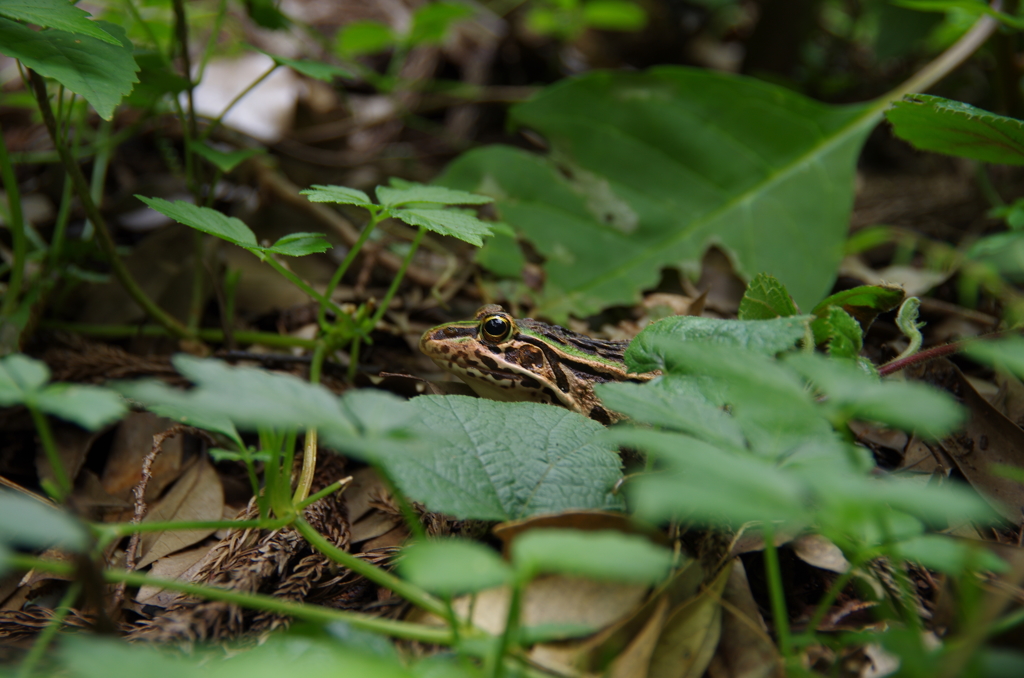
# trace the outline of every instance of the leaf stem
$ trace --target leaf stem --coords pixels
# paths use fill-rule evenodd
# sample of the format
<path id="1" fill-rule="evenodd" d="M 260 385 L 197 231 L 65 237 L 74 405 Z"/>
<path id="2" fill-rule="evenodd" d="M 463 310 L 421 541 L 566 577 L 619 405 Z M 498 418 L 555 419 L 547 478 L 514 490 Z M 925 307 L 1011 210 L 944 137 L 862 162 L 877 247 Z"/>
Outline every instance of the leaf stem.
<path id="1" fill-rule="evenodd" d="M 29 411 L 40 437 L 41 443 L 52 470 L 58 494 L 54 499 L 62 504 L 71 491 L 71 485 L 58 451 L 48 422 L 44 413 L 33 404 L 25 403 L 26 407 Z"/>
<path id="2" fill-rule="evenodd" d="M 205 599 L 221 601 L 252 609 L 265 611 L 315 622 L 326 623 L 342 621 L 353 627 L 400 638 L 434 644 L 449 645 L 452 641 L 452 634 L 446 629 L 370 616 L 359 613 L 288 601 L 270 595 L 237 591 L 212 586 L 155 578 L 139 572 L 127 572 L 123 570 L 106 569 L 102 574 L 105 581 L 113 583 L 123 582 L 132 586 L 151 586 L 184 593 Z M 10 554 L 5 561 L 13 567 L 26 570 L 32 569 L 67 576 L 74 575 L 74 566 L 69 563 L 45 560 L 21 554 Z"/>
<path id="3" fill-rule="evenodd" d="M 74 581 L 68 587 L 47 623 L 18 667 L 17 678 L 29 678 L 32 674 L 35 667 L 43 657 L 51 642 L 62 626 L 63 620 L 71 610 L 72 606 L 82 590 L 82 581 Z"/>
<path id="4" fill-rule="evenodd" d="M 268 253 L 262 257 L 271 267 L 320 304 L 330 306 L 336 313 L 340 314 L 344 312 L 331 300 L 318 292 L 307 283 L 275 259 L 272 254 Z"/>
<path id="5" fill-rule="evenodd" d="M 371 330 L 376 327 L 377 323 L 381 320 L 397 290 L 426 232 L 426 227 L 420 226 L 409 250 L 393 280 L 385 296 L 374 315 L 370 324 Z"/>
<path id="6" fill-rule="evenodd" d="M 765 547 L 764 551 L 765 571 L 769 591 L 773 621 L 778 641 L 780 652 L 785 660 L 789 660 L 792 655 L 792 643 L 782 581 L 777 549 L 774 540 L 774 524 L 770 521 L 765 521 L 762 525 L 762 531 Z"/>
<path id="7" fill-rule="evenodd" d="M 181 338 L 196 339 L 195 335 L 176 319 L 153 302 L 138 285 L 118 255 L 114 241 L 105 221 L 91 197 L 89 186 L 79 166 L 71 157 L 67 148 L 57 134 L 56 122 L 49 102 L 44 79 L 36 72 L 29 69 L 29 77 L 37 103 L 50 136 L 72 181 L 73 185 L 88 219 L 95 227 L 99 246 L 106 256 L 114 274 L 131 297 L 146 313 L 176 337 Z"/>
<path id="8" fill-rule="evenodd" d="M 10 161 L 2 133 L 0 128 L 0 173 L 7 196 L 9 223 L 12 239 L 14 258 L 8 284 L 0 311 L 0 318 L 5 319 L 12 315 L 18 303 L 24 278 L 25 265 L 27 253 L 27 241 L 19 187 L 14 169 Z"/>
<path id="9" fill-rule="evenodd" d="M 236 104 L 266 79 L 280 67 L 275 61 L 269 68 L 240 92 L 232 99 L 215 119 L 213 119 L 198 138 L 199 143 L 205 142 L 216 128 L 220 126 L 224 118 Z"/>
<path id="10" fill-rule="evenodd" d="M 310 544 L 330 559 L 377 584 L 388 589 L 424 610 L 442 618 L 447 617 L 444 603 L 431 595 L 386 571 L 334 546 L 302 518 L 298 518 L 294 525 Z"/>
<path id="11" fill-rule="evenodd" d="M 350 248 L 348 252 L 328 283 L 325 293 L 326 299 L 332 299 L 335 291 L 340 282 L 376 226 L 384 218 L 383 213 L 372 207 L 368 207 L 371 217 L 356 241 Z M 321 304 L 320 313 L 321 326 L 325 321 L 324 315 L 326 308 Z"/>
<path id="12" fill-rule="evenodd" d="M 491 678 L 502 678 L 505 668 L 503 660 L 510 646 L 516 644 L 515 639 L 518 631 L 522 596 L 524 583 L 518 580 L 511 586 L 509 606 L 504 630 L 495 645 L 490 674 Z"/>

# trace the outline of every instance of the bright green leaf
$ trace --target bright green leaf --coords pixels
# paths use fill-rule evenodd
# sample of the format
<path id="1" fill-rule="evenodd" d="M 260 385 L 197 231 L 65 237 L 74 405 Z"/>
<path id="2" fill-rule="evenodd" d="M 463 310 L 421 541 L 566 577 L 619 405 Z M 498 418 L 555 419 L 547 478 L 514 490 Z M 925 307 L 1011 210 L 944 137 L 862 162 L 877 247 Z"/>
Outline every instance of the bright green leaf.
<path id="1" fill-rule="evenodd" d="M 249 248 L 258 246 L 256 237 L 246 224 L 237 218 L 231 217 L 211 208 L 201 207 L 179 200 L 172 203 L 161 198 L 149 198 L 139 195 L 134 196 L 153 209 L 179 222 L 201 231 L 218 237 L 243 247 Z"/>
<path id="2" fill-rule="evenodd" d="M 138 80 L 135 73 L 140 69 L 132 55 L 132 47 L 122 28 L 105 22 L 94 22 L 108 33 L 117 38 L 120 44 L 114 45 L 86 35 L 78 35 L 55 29 L 35 31 L 27 26 L 0 17 L 0 52 L 18 60 L 41 75 L 55 79 L 69 90 L 81 96 L 91 104 L 102 118 L 111 120 L 115 108 Z"/>
<path id="3" fill-rule="evenodd" d="M 265 149 L 259 148 L 241 149 L 230 152 L 221 151 L 201 142 L 191 141 L 189 147 L 192 151 L 210 162 L 222 172 L 227 173 L 249 158 L 265 153 Z"/>
<path id="4" fill-rule="evenodd" d="M 356 21 L 346 25 L 338 35 L 335 47 L 336 53 L 345 58 L 351 58 L 363 55 L 374 54 L 389 49 L 394 46 L 396 39 L 390 28 L 384 24 L 374 21 Z"/>
<path id="5" fill-rule="evenodd" d="M 543 404 L 498 402 L 462 396 L 422 396 L 410 401 L 422 419 L 421 429 L 439 439 L 419 453 L 400 459 L 388 459 L 388 472 L 409 497 L 426 505 L 430 510 L 467 518 L 486 520 L 507 520 L 574 509 L 622 509 L 622 500 L 610 492 L 621 476 L 621 462 L 614 448 L 595 440 L 605 429 L 600 424 L 577 413 Z"/>
<path id="6" fill-rule="evenodd" d="M 127 407 L 124 401 L 117 393 L 97 386 L 70 384 L 53 384 L 40 391 L 34 398 L 34 404 L 45 413 L 73 422 L 89 430 L 98 430 L 122 418 L 127 412 Z"/>
<path id="7" fill-rule="evenodd" d="M 314 79 L 330 83 L 335 77 L 348 78 L 355 78 L 354 74 L 350 70 L 328 63 L 303 59 L 293 59 L 267 52 L 258 48 L 254 49 L 270 57 L 279 65 L 286 66 L 301 74 Z"/>
<path id="8" fill-rule="evenodd" d="M 46 364 L 19 353 L 0 358 L 0 406 L 8 406 L 23 403 L 27 394 L 37 392 L 50 379 L 50 370 Z"/>
<path id="9" fill-rule="evenodd" d="M 1007 563 L 986 548 L 983 544 L 959 540 L 943 535 L 924 535 L 898 544 L 894 550 L 896 555 L 904 559 L 919 563 L 929 568 L 955 577 L 961 575 L 965 569 L 1004 572 L 1009 569 Z"/>
<path id="10" fill-rule="evenodd" d="M 405 40 L 408 45 L 413 46 L 424 44 L 435 44 L 443 41 L 447 35 L 451 25 L 460 20 L 472 16 L 473 10 L 467 5 L 448 2 L 431 2 L 419 6 L 413 14 L 412 23 L 409 33 Z"/>
<path id="11" fill-rule="evenodd" d="M 518 242 L 515 237 L 499 233 L 495 228 L 496 224 L 491 224 L 492 229 L 495 233 L 494 237 L 489 238 L 477 252 L 476 261 L 480 266 L 500 277 L 517 279 L 521 277 L 526 261 Z"/>
<path id="12" fill-rule="evenodd" d="M 856 359 L 863 346 L 863 332 L 859 323 L 849 314 L 838 306 L 830 306 L 822 316 L 815 319 L 811 324 L 816 344 L 828 346 L 829 354 L 836 358 Z"/>
<path id="13" fill-rule="evenodd" d="M 512 123 L 538 131 L 553 147 L 548 158 L 499 145 L 471 151 L 450 164 L 440 184 L 495 196 L 498 215 L 525 236 L 545 259 L 546 280 L 538 311 L 559 320 L 570 314 L 585 316 L 611 305 L 637 303 L 641 290 L 655 287 L 665 265 L 694 270 L 711 242 L 725 249 L 743 277 L 766 272 L 778 278 L 802 307 L 810 308 L 830 290 L 842 253 L 852 201 L 853 174 L 861 143 L 880 115 L 880 103 L 830 108 L 781 87 L 731 75 L 677 67 L 659 67 L 643 73 L 594 72 L 553 85 L 511 111 Z"/>
<path id="14" fill-rule="evenodd" d="M 1024 338 L 1016 336 L 1011 336 L 995 340 L 974 341 L 965 345 L 964 352 L 971 358 L 984 364 L 1009 371 L 1020 378 L 1024 378 Z"/>
<path id="15" fill-rule="evenodd" d="M 399 573 L 405 578 L 431 593 L 447 596 L 452 596 L 476 592 L 510 582 L 512 570 L 495 551 L 480 543 L 459 539 L 447 539 L 417 542 L 403 549 L 398 565 Z"/>
<path id="16" fill-rule="evenodd" d="M 796 316 L 799 312 L 784 285 L 771 275 L 760 272 L 749 284 L 739 306 L 738 315 L 738 320 L 765 320 L 780 317 Z"/>
<path id="17" fill-rule="evenodd" d="M 27 547 L 42 550 L 51 547 L 57 547 L 75 552 L 85 552 L 90 540 L 85 528 L 69 515 L 43 502 L 4 488 L 0 492 L 0 547 L 10 546 Z M 6 549 L 0 548 L 0 573 L 7 569 L 3 559 Z"/>
<path id="18" fill-rule="evenodd" d="M 643 28 L 647 22 L 647 17 L 644 9 L 637 4 L 626 0 L 591 0 L 583 5 L 583 16 L 585 24 L 590 27 L 605 30 L 630 31 L 637 31 Z"/>
<path id="19" fill-rule="evenodd" d="M 489 204 L 495 200 L 491 197 L 452 189 L 441 186 L 426 185 L 409 182 L 403 182 L 392 180 L 392 187 L 380 186 L 376 187 L 376 195 L 382 205 L 393 208 L 414 203 L 424 203 L 440 205 L 476 205 Z"/>
<path id="20" fill-rule="evenodd" d="M 642 584 L 657 584 L 666 578 L 672 566 L 673 555 L 670 550 L 652 543 L 643 536 L 612 531 L 585 531 L 566 529 L 533 529 L 517 537 L 511 544 L 511 559 L 520 579 L 528 580 L 542 573 L 554 573 L 572 576 L 579 576 L 602 581 L 615 581 Z"/>
<path id="21" fill-rule="evenodd" d="M 120 46 L 121 41 L 106 31 L 96 22 L 90 20 L 90 14 L 66 0 L 3 0 L 0 4 L 0 15 L 46 28 L 53 28 L 76 34 L 86 35 L 104 42 Z"/>
<path id="22" fill-rule="evenodd" d="M 909 142 L 919 149 L 994 163 L 1017 165 L 1024 165 L 1024 123 L 1019 120 L 999 115 L 964 103 L 926 94 L 910 94 L 885 113 L 897 136 Z"/>
<path id="23" fill-rule="evenodd" d="M 837 306 L 851 312 L 861 309 L 873 311 L 875 315 L 895 309 L 903 300 L 906 294 L 901 287 L 893 285 L 867 285 L 856 287 L 833 294 L 820 302 L 812 310 L 812 314 L 823 314 L 832 306 Z"/>
<path id="24" fill-rule="evenodd" d="M 482 237 L 493 235 L 488 223 L 473 216 L 455 210 L 435 209 L 397 209 L 391 211 L 393 217 L 413 226 L 421 226 L 434 233 L 454 237 L 479 247 L 483 244 Z"/>
<path id="25" fill-rule="evenodd" d="M 292 233 L 281 238 L 264 251 L 286 256 L 304 256 L 315 253 L 323 253 L 332 247 L 323 233 Z"/>
<path id="26" fill-rule="evenodd" d="M 365 207 L 374 205 L 367 194 L 359 190 L 346 187 L 329 185 L 314 185 L 309 189 L 301 190 L 301 194 L 306 196 L 311 202 L 347 204 Z"/>
<path id="27" fill-rule="evenodd" d="M 653 323 L 643 330 L 630 344 L 625 353 L 626 362 L 631 372 L 644 372 L 664 368 L 664 350 L 668 341 L 683 342 L 702 342 L 748 349 L 766 355 L 772 355 L 791 349 L 804 335 L 807 327 L 813 316 L 797 316 L 764 320 L 726 320 L 689 316 L 673 316 Z"/>

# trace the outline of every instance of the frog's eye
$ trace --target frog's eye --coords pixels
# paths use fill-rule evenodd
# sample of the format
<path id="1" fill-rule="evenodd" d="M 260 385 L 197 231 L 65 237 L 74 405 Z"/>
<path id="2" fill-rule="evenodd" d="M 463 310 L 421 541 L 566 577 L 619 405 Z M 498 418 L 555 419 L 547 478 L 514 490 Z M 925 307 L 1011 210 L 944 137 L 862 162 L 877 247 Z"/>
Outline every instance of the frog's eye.
<path id="1" fill-rule="evenodd" d="M 507 317 L 500 315 L 492 315 L 485 318 L 481 321 L 480 330 L 482 338 L 486 341 L 494 343 L 499 343 L 507 339 L 512 329 L 512 324 Z"/>

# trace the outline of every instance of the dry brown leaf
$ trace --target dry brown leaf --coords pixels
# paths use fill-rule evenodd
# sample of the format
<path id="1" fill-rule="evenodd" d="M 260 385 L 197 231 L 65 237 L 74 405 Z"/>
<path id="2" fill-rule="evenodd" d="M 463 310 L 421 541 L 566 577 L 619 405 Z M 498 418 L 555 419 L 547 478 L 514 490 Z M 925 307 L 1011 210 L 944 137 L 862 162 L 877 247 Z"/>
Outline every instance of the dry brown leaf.
<path id="1" fill-rule="evenodd" d="M 766 678 L 783 675 L 782 661 L 774 643 L 768 634 L 767 629 L 751 592 L 742 562 L 736 559 L 722 595 L 723 606 L 722 632 L 715 655 L 708 669 L 708 678 Z"/>
<path id="2" fill-rule="evenodd" d="M 714 580 L 693 597 L 671 610 L 651 660 L 649 678 L 699 678 L 707 668 L 715 652 L 721 635 L 722 623 L 722 610 L 720 599 L 732 568 L 732 563 L 721 570 Z"/>
<path id="3" fill-rule="evenodd" d="M 561 528 L 585 531 L 613 530 L 626 534 L 635 534 L 643 536 L 661 545 L 668 545 L 667 540 L 662 532 L 644 525 L 620 513 L 596 510 L 578 510 L 503 522 L 493 527 L 491 532 L 503 542 L 503 552 L 507 554 L 510 543 L 519 535 L 533 529 Z"/>
<path id="4" fill-rule="evenodd" d="M 132 499 L 132 491 L 141 479 L 142 462 L 152 449 L 154 436 L 175 426 L 177 422 L 146 412 L 131 412 L 119 423 L 101 479 L 104 490 L 111 495 L 128 500 Z M 160 495 L 164 489 L 180 475 L 183 461 L 183 436 L 175 435 L 165 440 L 152 465 L 152 476 L 146 489 L 146 498 L 149 502 Z"/>
<path id="5" fill-rule="evenodd" d="M 823 536 L 815 534 L 809 534 L 798 537 L 790 544 L 795 555 L 805 562 L 815 567 L 842 574 L 849 570 L 850 565 L 840 549 L 832 542 Z"/>
<path id="6" fill-rule="evenodd" d="M 668 600 L 664 597 L 659 597 L 655 609 L 645 624 L 623 651 L 616 657 L 608 667 L 607 674 L 609 678 L 646 678 L 649 672 L 650 662 L 663 629 L 668 610 Z"/>
<path id="7" fill-rule="evenodd" d="M 192 582 L 196 573 L 200 570 L 202 560 L 214 546 L 216 542 L 210 542 L 163 557 L 154 562 L 148 574 L 153 577 L 169 580 L 176 580 Z M 135 602 L 141 605 L 148 605 L 160 607 L 166 607 L 180 598 L 180 593 L 176 591 L 169 591 L 153 585 L 143 585 L 135 597 Z"/>
<path id="8" fill-rule="evenodd" d="M 89 449 L 97 438 L 102 435 L 103 431 L 90 432 L 73 425 L 60 422 L 54 422 L 53 431 L 54 440 L 63 469 L 67 477 L 73 485 L 83 465 Z M 35 458 L 37 472 L 41 480 L 55 481 L 49 460 L 41 447 Z"/>
<path id="9" fill-rule="evenodd" d="M 220 519 L 223 513 L 224 500 L 223 489 L 217 473 L 207 459 L 203 456 L 171 487 L 167 493 L 148 513 L 143 522 L 182 521 L 215 521 Z M 192 545 L 212 534 L 216 530 L 209 529 L 178 530 L 156 533 L 147 533 L 142 536 L 140 547 L 141 558 L 137 564 L 140 569 L 164 556 Z"/>

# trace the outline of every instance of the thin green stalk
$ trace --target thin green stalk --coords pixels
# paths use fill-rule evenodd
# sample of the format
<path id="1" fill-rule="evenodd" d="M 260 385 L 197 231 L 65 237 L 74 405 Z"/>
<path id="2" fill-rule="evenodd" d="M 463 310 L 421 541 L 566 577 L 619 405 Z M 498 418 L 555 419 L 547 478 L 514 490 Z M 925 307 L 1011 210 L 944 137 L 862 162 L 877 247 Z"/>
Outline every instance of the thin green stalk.
<path id="1" fill-rule="evenodd" d="M 422 590 L 382 569 L 334 546 L 302 518 L 298 518 L 295 523 L 295 527 L 311 545 L 332 560 L 373 582 L 392 591 L 401 597 L 424 610 L 442 618 L 446 616 L 444 603 Z"/>
<path id="2" fill-rule="evenodd" d="M 381 319 L 386 311 L 400 284 L 426 232 L 426 227 L 420 226 L 408 252 L 393 280 L 391 285 L 373 317 L 370 327 L 374 328 Z"/>
<path id="3" fill-rule="evenodd" d="M 53 321 L 42 321 L 40 326 L 47 329 L 60 330 L 91 336 L 115 339 L 120 338 L 143 337 L 174 336 L 166 327 L 154 325 L 107 325 Z M 295 347 L 311 350 L 316 348 L 317 340 L 253 331 L 234 331 L 233 335 L 237 342 L 248 344 L 259 344 L 279 348 L 290 348 Z M 225 341 L 224 331 L 216 329 L 201 329 L 196 332 L 196 337 L 206 342 L 221 343 Z"/>
<path id="4" fill-rule="evenodd" d="M 141 27 L 144 32 L 149 39 L 159 55 L 166 66 L 170 66 L 170 62 L 160 45 L 148 22 L 144 20 L 132 0 L 124 0 L 124 3 L 132 17 Z"/>
<path id="5" fill-rule="evenodd" d="M 64 184 L 62 189 L 61 200 L 48 253 L 48 266 L 50 270 L 55 272 L 60 270 L 60 262 L 68 224 L 70 219 L 72 196 L 72 180 L 65 172 Z"/>
<path id="6" fill-rule="evenodd" d="M 429 626 L 368 616 L 363 614 L 300 603 L 289 602 L 270 595 L 243 592 L 217 587 L 151 577 L 143 573 L 109 569 L 102 572 L 104 580 L 111 583 L 123 582 L 132 586 L 150 586 L 180 592 L 202 598 L 226 602 L 250 609 L 259 610 L 319 623 L 344 622 L 353 627 L 395 637 L 432 644 L 450 645 L 453 637 L 448 630 Z M 21 554 L 11 554 L 6 559 L 8 564 L 14 568 L 25 570 L 36 570 L 67 576 L 74 575 L 74 565 L 65 562 L 45 560 Z"/>
<path id="7" fill-rule="evenodd" d="M 64 468 L 46 417 L 38 408 L 31 404 L 26 404 L 38 433 L 45 453 L 51 467 L 59 494 L 53 499 L 62 504 L 71 491 L 71 485 L 67 474 Z"/>
<path id="8" fill-rule="evenodd" d="M 187 326 L 191 332 L 195 333 L 198 329 L 201 321 L 204 297 L 203 292 L 204 270 L 203 260 L 205 253 L 205 233 L 192 229 L 193 256 L 194 262 L 193 266 L 192 285 Z"/>
<path id="9" fill-rule="evenodd" d="M 765 545 L 764 553 L 766 577 L 769 590 L 773 621 L 778 639 L 779 649 L 784 659 L 789 660 L 792 655 L 792 642 L 789 625 L 788 614 L 786 606 L 777 549 L 774 542 L 774 525 L 769 521 L 765 521 L 762 526 L 762 532 Z"/>
<path id="10" fill-rule="evenodd" d="M 8 318 L 13 314 L 19 300 L 23 283 L 27 253 L 27 241 L 19 187 L 15 173 L 8 156 L 6 145 L 3 140 L 2 129 L 0 129 L 0 173 L 6 193 L 8 205 L 9 226 L 12 236 L 14 258 L 7 288 L 0 311 L 0 318 Z"/>
<path id="11" fill-rule="evenodd" d="M 509 606 L 504 630 L 494 648 L 494 654 L 491 660 L 490 674 L 491 678 L 502 678 L 505 668 L 503 659 L 511 646 L 516 644 L 515 639 L 518 632 L 523 583 L 517 581 L 511 588 Z"/>
<path id="12" fill-rule="evenodd" d="M 220 126 L 224 118 L 236 104 L 280 67 L 276 62 L 273 65 L 234 97 L 217 117 L 211 121 L 198 138 L 198 142 L 203 142 L 208 139 L 213 132 Z"/>
<path id="13" fill-rule="evenodd" d="M 205 72 L 206 67 L 213 54 L 222 25 L 226 15 L 227 4 L 227 0 L 220 0 L 209 38 L 200 61 L 199 67 L 197 72 L 196 81 L 201 82 Z"/>
<path id="14" fill-rule="evenodd" d="M 111 155 L 110 134 L 112 120 L 102 120 L 99 125 L 95 144 L 97 151 L 93 160 L 93 169 L 90 184 L 90 194 L 94 202 L 98 205 L 102 204 L 103 193 Z"/>
<path id="15" fill-rule="evenodd" d="M 17 678 L 29 678 L 36 666 L 43 657 L 62 625 L 63 621 L 81 592 L 83 586 L 81 581 L 74 581 L 70 585 L 55 609 L 53 615 L 36 639 L 31 648 L 22 661 L 16 674 Z"/>
<path id="16" fill-rule="evenodd" d="M 382 213 L 376 208 L 369 208 L 371 216 L 370 220 L 337 269 L 328 283 L 324 296 L 328 299 L 332 299 L 335 291 L 342 279 L 376 226 L 382 219 Z M 325 306 L 320 305 L 319 317 L 322 326 L 325 322 Z"/>
<path id="17" fill-rule="evenodd" d="M 322 305 L 329 305 L 337 314 L 343 314 L 342 310 L 328 298 L 318 292 L 307 283 L 274 259 L 272 255 L 268 255 L 263 258 L 269 265 L 313 299 Z"/>
<path id="18" fill-rule="evenodd" d="M 293 506 L 302 503 L 308 496 L 315 473 L 317 458 L 317 430 L 314 426 L 306 429 L 304 441 L 303 460 L 301 471 L 292 500 Z M 309 379 L 311 383 L 316 384 L 320 383 L 321 371 L 327 348 L 326 342 L 320 341 L 317 345 L 311 360 Z"/>
<path id="19" fill-rule="evenodd" d="M 91 197 L 89 187 L 79 165 L 72 159 L 66 146 L 57 135 L 56 123 L 49 102 L 44 79 L 37 72 L 29 70 L 30 79 L 37 103 L 50 136 L 62 159 L 65 169 L 72 178 L 75 190 L 89 220 L 96 227 L 97 241 L 116 277 L 134 301 L 141 306 L 144 311 L 176 337 L 193 339 L 197 338 L 187 328 L 153 302 L 138 285 L 118 255 L 114 241 L 105 221 Z"/>
<path id="20" fill-rule="evenodd" d="M 180 530 L 202 530 L 241 529 L 256 528 L 268 530 L 275 530 L 283 528 L 290 522 L 286 519 L 266 519 L 264 520 L 230 520 L 208 521 L 159 521 L 136 523 L 115 523 L 111 524 L 97 523 L 91 524 L 92 529 L 102 535 L 109 535 L 115 538 L 121 538 L 136 533 L 147 533 Z"/>
<path id="21" fill-rule="evenodd" d="M 350 476 L 337 481 L 317 492 L 309 496 L 295 505 L 296 512 L 301 512 L 310 505 L 329 495 L 341 490 L 348 486 L 351 482 L 351 476 Z"/>

